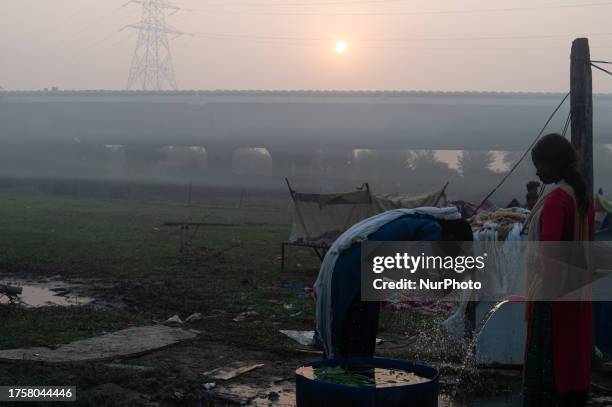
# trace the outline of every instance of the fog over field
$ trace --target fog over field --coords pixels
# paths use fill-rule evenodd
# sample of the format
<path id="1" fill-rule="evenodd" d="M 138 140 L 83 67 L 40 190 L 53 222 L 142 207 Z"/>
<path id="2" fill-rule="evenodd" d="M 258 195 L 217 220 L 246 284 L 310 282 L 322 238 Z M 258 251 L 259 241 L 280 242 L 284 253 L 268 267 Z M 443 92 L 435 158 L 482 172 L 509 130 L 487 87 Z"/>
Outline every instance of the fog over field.
<path id="1" fill-rule="evenodd" d="M 569 50 L 574 37 L 589 36 L 592 59 L 606 59 L 612 47 L 608 25 L 609 4 L 515 1 L 511 5 L 481 0 L 460 3 L 416 1 L 300 2 L 285 0 L 224 2 L 181 0 L 161 2 L 153 18 L 145 2 L 69 0 L 8 0 L 0 19 L 0 47 L 7 58 L 0 59 L 0 139 L 3 143 L 0 177 L 134 182 L 147 184 L 220 185 L 240 189 L 283 190 L 285 176 L 304 190 L 325 191 L 351 190 L 366 181 L 378 192 L 420 193 L 450 182 L 449 193 L 459 199 L 477 200 L 488 192 L 526 149 L 569 86 Z M 594 72 L 593 90 L 597 95 L 594 110 L 596 187 L 612 188 L 605 176 L 612 135 L 611 99 L 612 79 L 600 72 Z M 514 197 L 522 199 L 525 183 L 534 177 L 529 158 L 494 198 L 501 204 Z M 562 132 L 568 111 L 568 101 L 546 130 Z M 154 37 L 148 27 L 152 17 L 161 28 Z M 155 48 L 157 63 L 147 52 Z"/>
<path id="2" fill-rule="evenodd" d="M 0 177 L 27 179 L 61 179 L 64 191 L 71 191 L 70 180 L 173 186 L 175 192 L 165 196 L 184 199 L 186 185 L 223 187 L 235 191 L 229 195 L 238 198 L 246 190 L 276 191 L 276 197 L 287 199 L 285 177 L 299 190 L 331 192 L 352 190 L 366 181 L 375 193 L 400 193 L 417 194 L 434 190 L 448 182 L 451 198 L 473 201 L 481 200 L 522 155 L 563 95 L 550 94 L 396 92 L 192 92 L 47 91 L 0 93 L 0 127 L 5 146 L 0 166 Z M 612 188 L 605 175 L 609 170 L 612 139 L 612 116 L 606 114 L 612 107 L 612 96 L 596 95 L 594 114 L 596 187 Z M 536 177 L 528 154 L 515 173 L 493 199 L 499 205 L 507 204 L 513 197 L 523 201 L 526 183 Z M 546 129 L 562 133 L 568 114 L 568 107 L 565 103 Z"/>
<path id="3" fill-rule="evenodd" d="M 612 398 L 612 301 L 612 293 L 593 284 L 607 279 L 611 254 L 590 250 L 589 235 L 606 249 L 612 239 L 612 0 L 0 0 L 0 402 L 69 401 L 76 406 L 391 406 L 462 406 L 574 405 L 588 396 L 590 407 L 609 405 Z M 373 298 L 367 296 L 372 273 L 393 295 Z M 430 289 L 424 296 L 406 284 L 408 273 Z M 535 292 L 550 287 L 561 295 L 539 302 Z M 571 250 L 547 250 L 556 240 L 576 243 Z M 539 190 L 539 176 L 547 182 L 568 182 Z M 530 152 L 534 145 L 540 174 L 536 175 Z M 595 222 L 590 222 L 589 197 L 596 205 Z M 377 258 L 385 263 L 382 273 L 370 266 Z M 413 258 L 412 269 L 398 263 Z"/>

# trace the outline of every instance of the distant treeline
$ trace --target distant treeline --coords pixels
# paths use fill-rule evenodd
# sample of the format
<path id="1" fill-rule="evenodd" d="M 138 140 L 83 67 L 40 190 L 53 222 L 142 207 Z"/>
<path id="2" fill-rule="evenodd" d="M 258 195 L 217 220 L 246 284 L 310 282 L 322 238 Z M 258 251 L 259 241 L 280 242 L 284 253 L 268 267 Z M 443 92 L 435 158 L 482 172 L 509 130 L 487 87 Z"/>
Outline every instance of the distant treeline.
<path id="1" fill-rule="evenodd" d="M 192 194 L 202 193 L 207 200 L 213 199 L 215 194 L 231 200 L 244 199 L 245 193 L 253 199 L 262 191 L 261 197 L 282 200 L 288 199 L 284 178 L 288 177 L 296 189 L 314 192 L 349 191 L 367 181 L 373 193 L 404 193 L 415 194 L 435 190 L 449 181 L 448 195 L 452 198 L 476 202 L 489 192 L 520 157 L 521 152 L 464 151 L 459 154 L 456 165 L 452 167 L 432 150 L 400 151 L 363 150 L 344 153 L 322 151 L 314 155 L 275 161 L 264 149 L 236 149 L 230 162 L 213 168 L 209 163 L 205 149 L 198 147 L 168 147 L 157 149 L 117 146 L 103 146 L 76 142 L 63 145 L 42 145 L 8 148 L 0 152 L 0 177 L 5 188 L 28 186 L 44 189 L 48 192 L 64 194 L 101 196 L 122 198 L 165 199 L 186 199 L 186 186 L 192 184 Z M 524 203 L 526 183 L 537 178 L 528 154 L 524 161 L 493 198 L 494 203 L 503 205 L 515 198 Z M 595 187 L 612 192 L 612 184 L 606 175 L 612 174 L 612 149 L 601 145 L 595 148 Z"/>

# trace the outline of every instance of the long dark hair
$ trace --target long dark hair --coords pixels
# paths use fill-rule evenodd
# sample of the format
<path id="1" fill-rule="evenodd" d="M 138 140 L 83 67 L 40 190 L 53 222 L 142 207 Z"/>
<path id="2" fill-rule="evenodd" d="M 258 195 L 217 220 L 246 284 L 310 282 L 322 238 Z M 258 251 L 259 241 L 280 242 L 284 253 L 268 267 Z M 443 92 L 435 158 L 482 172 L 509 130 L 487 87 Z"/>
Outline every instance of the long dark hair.
<path id="1" fill-rule="evenodd" d="M 578 167 L 578 157 L 576 151 L 570 141 L 555 132 L 542 137 L 534 147 L 531 153 L 533 161 L 538 161 L 550 167 L 560 178 L 564 180 L 573 188 L 576 199 L 579 212 L 582 214 L 586 213 L 589 205 L 589 198 L 585 179 Z"/>

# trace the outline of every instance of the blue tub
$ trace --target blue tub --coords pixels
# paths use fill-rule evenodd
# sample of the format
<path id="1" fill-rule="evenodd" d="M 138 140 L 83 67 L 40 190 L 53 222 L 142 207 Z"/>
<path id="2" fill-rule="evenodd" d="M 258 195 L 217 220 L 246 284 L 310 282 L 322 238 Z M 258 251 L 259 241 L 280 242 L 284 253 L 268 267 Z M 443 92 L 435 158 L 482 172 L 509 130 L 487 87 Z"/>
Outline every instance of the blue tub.
<path id="1" fill-rule="evenodd" d="M 308 363 L 302 365 L 316 367 L 338 365 L 369 365 L 384 368 L 400 369 L 411 371 L 420 376 L 430 379 L 430 381 L 423 383 L 382 388 L 364 387 L 356 387 L 310 379 L 296 373 L 296 401 L 298 407 L 322 407 L 331 406 L 372 407 L 377 406 L 393 407 L 397 406 L 408 407 L 434 407 L 438 406 L 439 380 L 439 371 L 432 367 L 407 361 L 379 358 L 345 358 L 341 359 L 322 360 Z"/>

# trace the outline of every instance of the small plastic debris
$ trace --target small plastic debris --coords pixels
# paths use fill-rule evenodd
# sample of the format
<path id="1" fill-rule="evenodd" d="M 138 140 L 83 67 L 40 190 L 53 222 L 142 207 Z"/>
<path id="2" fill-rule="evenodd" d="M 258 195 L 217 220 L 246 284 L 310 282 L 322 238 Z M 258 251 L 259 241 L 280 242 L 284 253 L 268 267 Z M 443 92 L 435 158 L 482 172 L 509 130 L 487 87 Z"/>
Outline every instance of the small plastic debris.
<path id="1" fill-rule="evenodd" d="M 209 391 L 216 387 L 216 383 L 214 382 L 208 382 L 210 383 L 205 383 L 201 386 L 207 391 Z"/>
<path id="2" fill-rule="evenodd" d="M 58 293 L 68 293 L 69 291 L 69 289 L 64 287 L 58 287 L 54 288 L 50 288 L 51 291 Z"/>
<path id="3" fill-rule="evenodd" d="M 314 346 L 314 331 L 285 330 L 279 330 L 279 332 L 297 342 L 301 345 L 310 347 Z M 376 344 L 380 344 L 384 341 L 379 338 L 376 338 Z"/>
<path id="4" fill-rule="evenodd" d="M 191 323 L 202 319 L 202 314 L 200 313 L 193 313 L 186 318 L 184 322 L 187 323 Z"/>
<path id="5" fill-rule="evenodd" d="M 603 359 L 604 357 L 603 353 L 596 345 L 594 348 L 594 353 L 597 358 L 599 358 Z"/>
<path id="6" fill-rule="evenodd" d="M 183 322 L 178 315 L 173 315 L 173 316 L 167 319 L 164 323 L 165 324 L 183 324 Z"/>
<path id="7" fill-rule="evenodd" d="M 279 400 L 280 397 L 278 393 L 274 391 L 273 391 L 268 394 L 268 400 L 272 401 L 270 402 L 275 402 Z"/>
<path id="8" fill-rule="evenodd" d="M 235 322 L 241 322 L 248 319 L 253 319 L 251 318 L 260 314 L 256 311 L 247 311 L 241 313 L 232 320 Z"/>
<path id="9" fill-rule="evenodd" d="M 264 366 L 264 364 L 247 364 L 243 362 L 234 362 L 226 366 L 215 369 L 202 373 L 204 377 L 210 378 L 218 380 L 229 380 L 240 375 L 253 370 Z"/>
<path id="10" fill-rule="evenodd" d="M 280 330 L 279 332 L 283 334 L 297 342 L 301 345 L 306 346 L 312 346 L 314 339 L 314 331 L 308 331 L 286 330 Z"/>
<path id="11" fill-rule="evenodd" d="M 286 310 L 290 310 L 293 309 L 293 304 L 285 304 L 283 305 Z"/>

